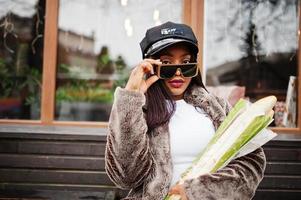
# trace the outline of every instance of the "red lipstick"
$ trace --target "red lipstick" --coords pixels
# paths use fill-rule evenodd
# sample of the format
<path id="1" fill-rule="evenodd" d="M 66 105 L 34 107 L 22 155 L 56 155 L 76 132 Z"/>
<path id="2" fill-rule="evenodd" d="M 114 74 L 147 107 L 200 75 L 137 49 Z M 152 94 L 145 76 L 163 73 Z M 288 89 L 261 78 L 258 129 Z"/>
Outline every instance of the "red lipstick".
<path id="1" fill-rule="evenodd" d="M 172 80 L 167 82 L 169 83 L 171 87 L 175 88 L 179 88 L 183 85 L 184 81 L 182 80 Z"/>

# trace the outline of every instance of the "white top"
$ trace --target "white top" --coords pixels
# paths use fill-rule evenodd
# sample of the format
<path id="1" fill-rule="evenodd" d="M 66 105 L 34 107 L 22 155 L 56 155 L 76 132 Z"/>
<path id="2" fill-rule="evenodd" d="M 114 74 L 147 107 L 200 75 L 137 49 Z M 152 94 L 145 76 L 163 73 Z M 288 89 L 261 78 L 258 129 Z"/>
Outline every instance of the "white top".
<path id="1" fill-rule="evenodd" d="M 187 103 L 183 100 L 177 100 L 176 103 L 176 109 L 174 114 L 171 118 L 169 124 L 170 138 L 171 154 L 173 165 L 173 175 L 171 185 L 172 186 L 179 180 L 180 176 L 191 164 L 194 159 L 201 150 L 207 145 L 214 134 L 215 133 L 215 129 L 211 120 L 205 113 L 202 109 L 198 108 L 197 109 L 193 106 Z"/>

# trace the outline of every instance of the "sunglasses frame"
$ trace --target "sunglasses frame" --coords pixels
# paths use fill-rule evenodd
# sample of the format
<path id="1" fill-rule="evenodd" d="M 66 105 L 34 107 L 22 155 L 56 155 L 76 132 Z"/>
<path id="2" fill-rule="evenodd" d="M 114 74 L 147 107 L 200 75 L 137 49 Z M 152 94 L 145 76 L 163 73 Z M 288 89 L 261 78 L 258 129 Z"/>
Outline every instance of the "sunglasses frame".
<path id="1" fill-rule="evenodd" d="M 192 78 L 198 75 L 198 63 L 185 63 L 183 64 L 166 64 L 156 65 L 156 67 L 155 72 L 157 76 L 161 79 L 170 79 L 174 77 L 178 69 L 179 68 L 180 68 L 181 74 L 184 78 Z M 163 67 L 178 67 L 176 71 L 172 77 L 168 78 L 164 78 L 160 76 L 161 68 Z M 182 71 L 180 67 L 185 66 L 189 66 L 191 65 L 195 65 L 197 69 L 195 74 L 192 76 L 187 77 L 183 75 Z"/>

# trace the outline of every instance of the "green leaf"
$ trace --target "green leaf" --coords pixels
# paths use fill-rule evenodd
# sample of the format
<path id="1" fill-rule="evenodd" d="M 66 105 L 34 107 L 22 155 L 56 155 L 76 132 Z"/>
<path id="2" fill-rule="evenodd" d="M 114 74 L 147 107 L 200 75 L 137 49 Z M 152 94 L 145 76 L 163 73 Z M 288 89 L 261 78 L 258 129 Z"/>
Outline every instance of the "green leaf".
<path id="1" fill-rule="evenodd" d="M 253 119 L 252 121 L 245 129 L 235 141 L 231 146 L 223 155 L 216 164 L 211 171 L 211 172 L 215 172 L 216 171 L 221 167 L 223 166 L 226 161 L 236 155 L 237 152 L 250 140 L 263 129 L 267 127 L 271 122 L 271 117 L 263 115 L 262 116 L 258 116 Z"/>
<path id="2" fill-rule="evenodd" d="M 217 130 L 215 134 L 206 147 L 198 154 L 194 160 L 192 165 L 183 173 L 182 172 L 181 178 L 183 178 L 190 172 L 192 168 L 200 159 L 206 151 L 211 148 L 211 147 L 220 137 L 224 132 L 232 123 L 239 115 L 247 109 L 248 103 L 246 100 L 242 99 L 240 99 L 234 106 L 230 111 L 225 119 L 221 124 Z"/>

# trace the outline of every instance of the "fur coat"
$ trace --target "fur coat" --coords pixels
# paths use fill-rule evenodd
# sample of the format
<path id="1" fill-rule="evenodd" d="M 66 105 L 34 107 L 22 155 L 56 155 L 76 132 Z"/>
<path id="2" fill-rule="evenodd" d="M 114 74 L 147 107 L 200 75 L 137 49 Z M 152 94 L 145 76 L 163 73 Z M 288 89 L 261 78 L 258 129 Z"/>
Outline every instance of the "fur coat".
<path id="1" fill-rule="evenodd" d="M 146 122 L 144 117 L 143 108 L 146 102 L 145 95 L 138 92 L 128 91 L 118 87 L 115 92 L 115 97 L 109 121 L 109 132 L 107 138 L 105 161 L 106 171 L 111 180 L 115 183 L 118 188 L 131 190 L 125 199 L 130 200 L 162 200 L 169 191 L 172 175 L 172 163 L 170 149 L 168 124 L 158 127 L 149 133 Z M 255 151 L 247 155 L 232 161 L 225 167 L 219 170 L 215 173 L 206 174 L 184 183 L 184 189 L 189 200 L 248 200 L 252 198 L 259 183 L 262 179 L 266 163 L 265 156 L 261 147 Z M 205 111 L 212 120 L 216 130 L 229 111 L 230 107 L 226 101 L 210 94 L 204 89 L 200 87 L 194 87 L 185 92 L 184 99 L 188 103 L 201 108 Z"/>

